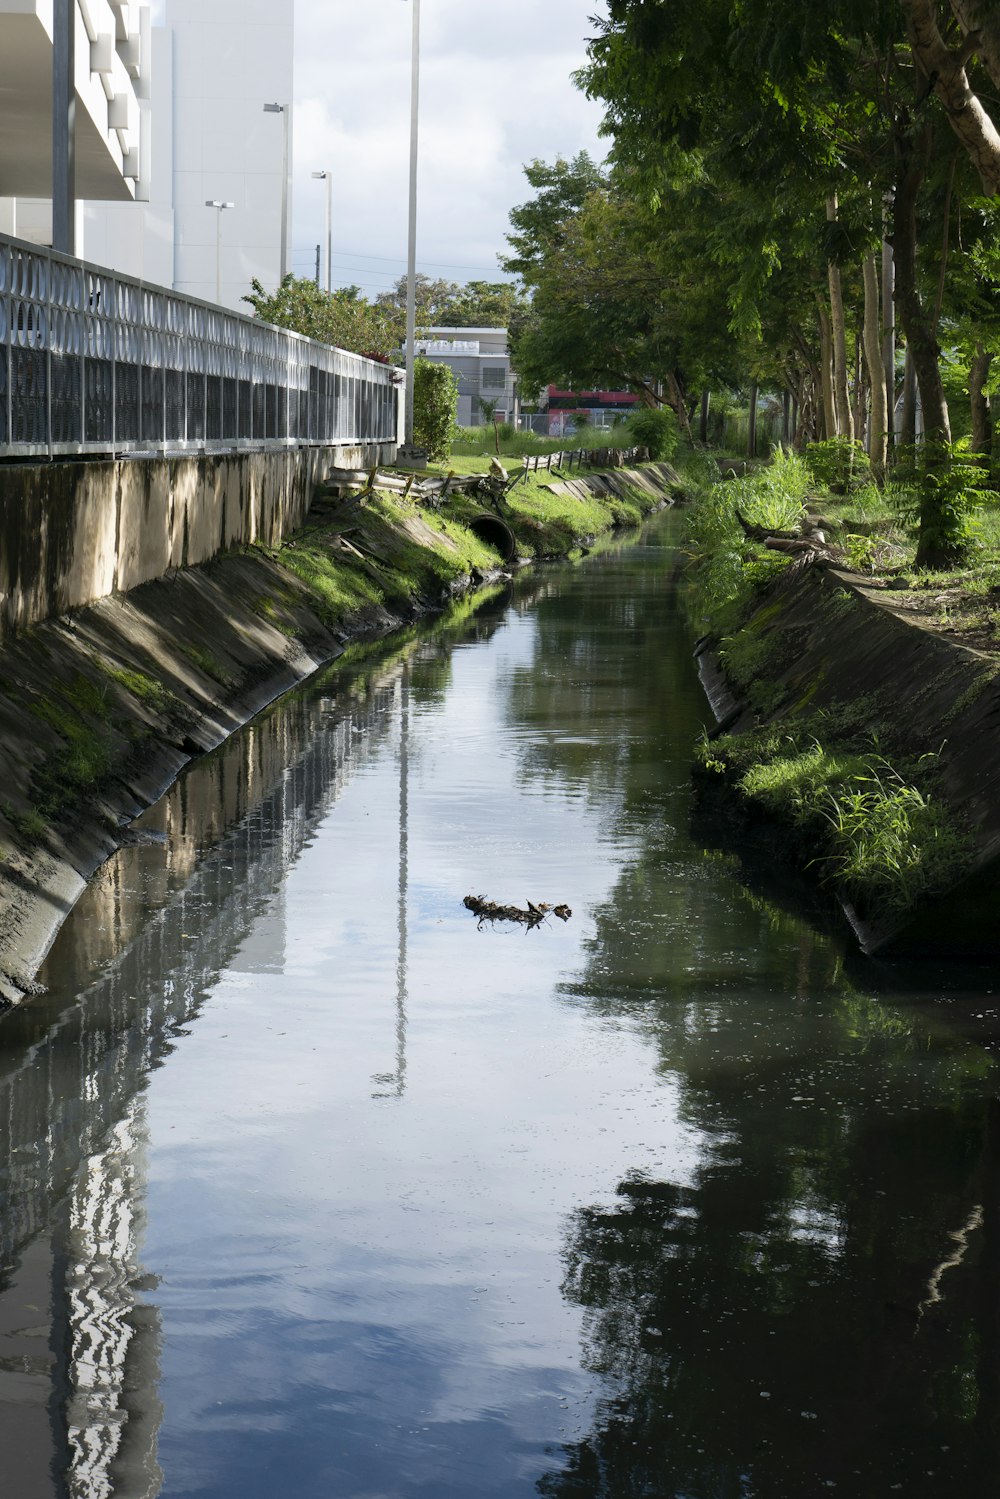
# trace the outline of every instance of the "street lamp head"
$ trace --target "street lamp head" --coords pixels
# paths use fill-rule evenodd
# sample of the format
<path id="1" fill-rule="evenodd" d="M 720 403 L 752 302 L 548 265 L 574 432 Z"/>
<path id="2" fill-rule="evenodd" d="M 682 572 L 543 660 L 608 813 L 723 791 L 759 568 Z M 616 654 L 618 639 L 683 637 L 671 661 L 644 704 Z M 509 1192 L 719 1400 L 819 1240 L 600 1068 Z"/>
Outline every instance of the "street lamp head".
<path id="1" fill-rule="evenodd" d="M 330 175 L 329 171 L 323 170 L 311 172 L 311 177 L 315 179 L 324 180 L 328 179 Z"/>
<path id="2" fill-rule="evenodd" d="M 235 203 L 231 201 L 217 200 L 205 200 L 205 205 L 219 210 L 235 208 Z"/>
<path id="3" fill-rule="evenodd" d="M 265 103 L 263 106 L 263 112 L 282 114 L 285 112 L 285 106 L 276 102 L 274 103 Z"/>

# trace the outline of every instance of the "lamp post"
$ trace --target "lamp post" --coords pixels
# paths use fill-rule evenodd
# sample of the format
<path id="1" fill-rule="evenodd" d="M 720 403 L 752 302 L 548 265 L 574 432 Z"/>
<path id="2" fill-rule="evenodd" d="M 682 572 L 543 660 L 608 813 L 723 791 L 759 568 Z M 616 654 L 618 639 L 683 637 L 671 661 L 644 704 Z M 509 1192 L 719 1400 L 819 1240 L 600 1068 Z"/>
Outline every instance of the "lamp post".
<path id="1" fill-rule="evenodd" d="M 281 222 L 280 280 L 284 280 L 288 272 L 288 181 L 289 159 L 289 115 L 287 106 L 276 102 L 263 104 L 263 112 L 282 115 L 283 126 L 282 165 Z"/>
<path id="2" fill-rule="evenodd" d="M 329 295 L 332 290 L 332 173 L 328 170 L 312 171 L 311 176 L 315 179 L 326 181 L 326 227 L 327 261 L 326 289 Z"/>
<path id="3" fill-rule="evenodd" d="M 406 386 L 404 427 L 405 442 L 412 446 L 414 431 L 414 390 L 415 334 L 417 192 L 420 28 L 420 0 L 412 0 L 411 81 L 408 259 L 406 321 Z"/>
<path id="4" fill-rule="evenodd" d="M 221 260 L 222 214 L 224 210 L 234 208 L 236 204 L 232 201 L 216 200 L 205 200 L 205 205 L 216 210 L 216 303 L 221 305 Z"/>

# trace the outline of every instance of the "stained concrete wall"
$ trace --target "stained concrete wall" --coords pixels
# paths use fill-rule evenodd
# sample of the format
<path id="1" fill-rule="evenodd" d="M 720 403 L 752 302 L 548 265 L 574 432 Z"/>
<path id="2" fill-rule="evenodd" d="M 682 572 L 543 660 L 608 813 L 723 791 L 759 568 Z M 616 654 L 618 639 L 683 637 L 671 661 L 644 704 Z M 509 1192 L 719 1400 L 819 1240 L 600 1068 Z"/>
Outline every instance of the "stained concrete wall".
<path id="1" fill-rule="evenodd" d="M 19 464 L 0 467 L 0 640 L 49 618 L 131 589 L 177 568 L 204 563 L 221 552 L 252 543 L 274 546 L 303 523 L 315 488 L 336 467 L 358 468 L 395 459 L 394 444 L 295 449 L 170 458 L 138 457 L 120 460 Z"/>

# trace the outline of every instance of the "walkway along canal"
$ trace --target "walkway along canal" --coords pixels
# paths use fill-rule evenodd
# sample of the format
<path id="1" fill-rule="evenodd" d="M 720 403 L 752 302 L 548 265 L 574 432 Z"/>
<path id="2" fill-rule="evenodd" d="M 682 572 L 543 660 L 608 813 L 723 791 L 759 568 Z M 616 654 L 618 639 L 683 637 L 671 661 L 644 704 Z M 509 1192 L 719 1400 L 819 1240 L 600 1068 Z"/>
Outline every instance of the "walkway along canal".
<path id="1" fill-rule="evenodd" d="M 180 1499 L 528 1499 L 622 1499 L 626 1496 L 988 1495 L 995 1479 L 1000 1411 L 1000 1148 L 991 975 L 877 969 L 738 880 L 734 863 L 695 842 L 689 829 L 691 743 L 708 714 L 671 592 L 676 517 L 661 516 L 634 542 L 472 600 L 434 628 L 324 670 L 196 765 L 141 822 L 68 919 L 41 975 L 49 990 L 6 1017 L 0 1035 L 0 1427 L 6 1482 L 19 1499 Z M 533 928 L 480 924 L 461 902 L 470 892 L 503 902 L 568 902 L 573 918 Z"/>

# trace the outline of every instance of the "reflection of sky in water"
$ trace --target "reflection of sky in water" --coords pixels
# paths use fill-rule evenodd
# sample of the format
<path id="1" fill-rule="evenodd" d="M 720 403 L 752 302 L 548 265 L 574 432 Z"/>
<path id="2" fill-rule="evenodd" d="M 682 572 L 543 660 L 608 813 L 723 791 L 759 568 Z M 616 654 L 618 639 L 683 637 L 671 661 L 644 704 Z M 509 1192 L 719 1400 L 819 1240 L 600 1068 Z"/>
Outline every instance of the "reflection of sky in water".
<path id="1" fill-rule="evenodd" d="M 524 780 L 519 736 L 504 730 L 505 678 L 531 661 L 537 644 L 533 619 L 515 617 L 490 645 L 453 653 L 449 694 L 429 702 L 410 694 L 406 1078 L 402 1097 L 375 1098 L 373 1079 L 395 1068 L 399 771 L 399 727 L 350 781 L 289 872 L 280 896 L 281 976 L 259 949 L 252 969 L 245 957 L 279 909 L 275 898 L 150 1089 L 151 1150 L 146 1260 L 158 1268 L 165 1341 L 160 1457 L 170 1493 L 272 1493 L 276 1474 L 299 1494 L 530 1494 L 552 1442 L 579 1434 L 591 1414 L 593 1378 L 579 1370 L 580 1316 L 560 1295 L 559 1232 L 566 1215 L 635 1166 L 684 1179 L 694 1163 L 694 1141 L 676 1122 L 673 1084 L 650 1076 L 642 1038 L 591 1024 L 577 1006 L 552 1000 L 552 990 L 580 964 L 590 905 L 605 896 L 627 851 L 607 847 L 608 807 L 551 777 Z M 478 926 L 460 899 L 479 890 L 500 900 L 570 900 L 575 919 L 536 930 Z"/>

